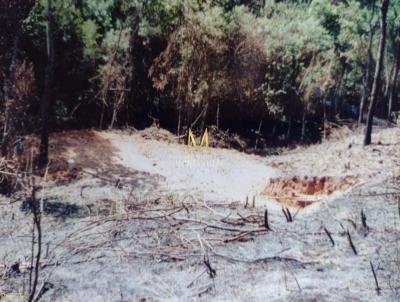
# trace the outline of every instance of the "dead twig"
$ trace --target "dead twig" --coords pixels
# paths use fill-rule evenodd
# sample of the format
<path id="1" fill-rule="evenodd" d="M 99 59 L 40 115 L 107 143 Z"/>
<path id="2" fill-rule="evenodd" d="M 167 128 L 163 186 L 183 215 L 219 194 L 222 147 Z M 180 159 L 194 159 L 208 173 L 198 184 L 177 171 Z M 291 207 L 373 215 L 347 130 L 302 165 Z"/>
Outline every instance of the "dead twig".
<path id="1" fill-rule="evenodd" d="M 293 220 L 291 213 L 288 208 L 286 210 L 288 215 L 289 221 L 290 222 L 294 221 Z"/>
<path id="2" fill-rule="evenodd" d="M 375 285 L 377 293 L 377 295 L 380 295 L 381 287 L 380 289 L 379 284 L 378 282 L 376 273 L 374 267 L 372 263 L 372 261 L 370 261 L 370 265 L 373 275 L 375 281 Z"/>
<path id="3" fill-rule="evenodd" d="M 267 230 L 272 231 L 269 225 L 268 214 L 268 209 L 266 209 L 264 213 L 264 225 Z"/>
<path id="4" fill-rule="evenodd" d="M 350 245 L 355 255 L 358 255 L 357 251 L 352 240 L 351 236 L 349 232 L 349 230 L 347 230 L 347 237 Z"/>
<path id="5" fill-rule="evenodd" d="M 400 197 L 398 194 L 397 198 L 398 208 L 398 212 L 400 218 Z"/>
<path id="6" fill-rule="evenodd" d="M 253 234 L 266 232 L 269 230 L 265 229 L 260 229 L 258 230 L 243 232 L 231 238 L 227 239 L 226 239 L 222 242 L 226 243 L 234 241 L 239 240 L 248 235 L 253 235 Z"/>
<path id="7" fill-rule="evenodd" d="M 286 212 L 284 208 L 282 206 L 282 211 L 286 219 L 286 221 L 288 221 L 288 217 Z"/>
<path id="8" fill-rule="evenodd" d="M 282 207 L 282 211 L 287 221 L 288 222 L 292 222 L 293 220 L 292 216 L 288 208 L 286 208 L 286 209 Z"/>
<path id="9" fill-rule="evenodd" d="M 207 273 L 209 274 L 210 278 L 215 278 L 216 274 L 216 270 L 213 268 L 212 267 L 210 263 L 208 255 L 204 255 L 204 259 L 203 261 L 205 265 L 207 268 Z"/>
<path id="10" fill-rule="evenodd" d="M 361 219 L 363 227 L 366 229 L 368 228 L 366 221 L 366 216 L 362 208 L 361 211 Z"/>
<path id="11" fill-rule="evenodd" d="M 31 267 L 31 272 L 34 268 L 34 277 L 29 296 L 28 302 L 37 301 L 39 297 L 35 297 L 38 281 L 41 255 L 42 243 L 41 217 L 39 202 L 36 198 L 36 192 L 37 188 L 33 183 L 31 198 L 31 204 L 32 208 L 34 225 L 36 229 L 37 233 L 37 248 L 36 261 L 34 267 L 35 268 Z M 31 276 L 30 278 L 31 282 L 32 280 Z M 33 252 L 33 247 L 32 250 Z"/>
<path id="12" fill-rule="evenodd" d="M 221 219 L 221 222 L 232 225 L 239 226 L 243 226 L 246 224 L 236 219 L 229 219 L 229 217 L 228 217 L 226 218 Z"/>
<path id="13" fill-rule="evenodd" d="M 330 232 L 325 228 L 327 227 L 324 227 L 324 230 L 327 235 L 329 238 L 332 244 L 332 246 L 335 246 L 335 243 Z"/>

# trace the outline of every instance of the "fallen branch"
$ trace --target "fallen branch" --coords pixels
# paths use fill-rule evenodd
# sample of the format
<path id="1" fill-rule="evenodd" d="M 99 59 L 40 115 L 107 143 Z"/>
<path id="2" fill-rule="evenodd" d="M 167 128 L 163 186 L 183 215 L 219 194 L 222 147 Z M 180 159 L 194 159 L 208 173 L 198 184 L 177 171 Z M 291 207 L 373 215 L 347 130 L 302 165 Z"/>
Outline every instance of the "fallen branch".
<path id="1" fill-rule="evenodd" d="M 238 235 L 228 239 L 223 240 L 224 243 L 226 243 L 234 241 L 239 240 L 248 235 L 252 235 L 258 233 L 263 233 L 269 231 L 266 229 L 256 229 L 258 230 L 244 232 L 239 234 Z"/>
<path id="2" fill-rule="evenodd" d="M 303 266 L 304 265 L 311 265 L 319 263 L 317 262 L 310 261 L 304 262 L 295 258 L 288 257 L 274 256 L 265 257 L 253 259 L 242 259 L 229 256 L 218 253 L 213 251 L 212 253 L 216 256 L 231 261 L 245 263 L 252 264 L 265 262 L 272 261 L 285 262 L 289 262 L 296 263 Z"/>
<path id="3" fill-rule="evenodd" d="M 195 219 L 183 218 L 172 217 L 172 219 L 179 221 L 189 222 L 201 224 L 206 226 L 206 228 L 210 228 L 228 231 L 235 232 L 250 232 L 265 231 L 265 228 L 251 229 L 245 229 L 233 228 L 229 228 L 211 224 L 208 224 L 207 222 L 200 220 Z"/>

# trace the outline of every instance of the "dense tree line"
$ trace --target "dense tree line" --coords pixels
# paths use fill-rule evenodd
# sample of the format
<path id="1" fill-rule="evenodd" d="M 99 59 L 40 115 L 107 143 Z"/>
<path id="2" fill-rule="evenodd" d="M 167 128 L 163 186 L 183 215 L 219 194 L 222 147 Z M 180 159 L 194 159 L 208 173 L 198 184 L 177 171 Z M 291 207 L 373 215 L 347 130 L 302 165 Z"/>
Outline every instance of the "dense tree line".
<path id="1" fill-rule="evenodd" d="M 125 1 L 105 0 L 0 0 L 0 50 L 0 90 L 2 155 L 7 155 L 16 137 L 33 130 L 40 134 L 43 142 L 43 163 L 46 159 L 48 130 L 91 127 L 108 128 L 131 126 L 142 129 L 155 121 L 160 125 L 183 135 L 189 126 L 199 130 L 209 125 L 250 135 L 252 130 L 272 140 L 312 140 L 322 133 L 326 122 L 344 118 L 372 122 L 373 114 L 394 122 L 393 113 L 399 110 L 398 95 L 400 59 L 400 5 L 399 1 L 379 0 L 132 0 Z"/>

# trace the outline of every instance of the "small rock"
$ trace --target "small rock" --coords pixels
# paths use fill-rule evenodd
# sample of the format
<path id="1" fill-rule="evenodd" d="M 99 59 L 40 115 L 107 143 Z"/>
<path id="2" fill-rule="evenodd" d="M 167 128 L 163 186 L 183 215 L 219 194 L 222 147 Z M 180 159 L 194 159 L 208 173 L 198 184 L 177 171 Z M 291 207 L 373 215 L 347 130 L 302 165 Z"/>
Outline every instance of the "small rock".
<path id="1" fill-rule="evenodd" d="M 68 165 L 70 168 L 74 166 L 75 164 L 75 160 L 71 158 L 70 157 L 67 161 Z"/>

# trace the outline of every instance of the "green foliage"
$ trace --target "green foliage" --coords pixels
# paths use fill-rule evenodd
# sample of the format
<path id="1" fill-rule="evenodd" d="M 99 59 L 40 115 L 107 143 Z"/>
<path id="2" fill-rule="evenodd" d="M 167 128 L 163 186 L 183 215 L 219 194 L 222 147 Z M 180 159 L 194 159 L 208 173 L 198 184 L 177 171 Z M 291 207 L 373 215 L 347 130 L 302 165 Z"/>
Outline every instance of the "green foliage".
<path id="1" fill-rule="evenodd" d="M 168 94 L 177 100 L 178 108 L 184 110 L 190 124 L 195 120 L 199 113 L 203 113 L 203 121 L 208 118 L 212 118 L 217 106 L 221 103 L 238 108 L 243 108 L 242 116 L 247 114 L 245 107 L 255 109 L 259 102 L 259 88 L 263 80 L 262 61 L 264 60 L 261 48 L 255 40 L 240 31 L 238 14 L 234 14 L 227 20 L 223 7 L 208 5 L 199 10 L 193 8 L 186 10 L 181 26 L 171 35 L 166 49 L 155 61 L 150 71 L 156 88 Z M 247 10 L 243 8 L 243 13 L 250 14 Z"/>
<path id="2" fill-rule="evenodd" d="M 379 26 L 373 26 L 379 18 L 378 1 L 373 9 L 373 0 L 355 0 L 341 1 L 321 0 L 299 1 L 255 0 L 133 0 L 126 1 L 104 0 L 71 1 L 53 0 L 53 10 L 55 21 L 56 58 L 59 71 L 58 77 L 59 86 L 55 88 L 60 97 L 56 106 L 62 108 L 62 112 L 70 110 L 86 100 L 88 108 L 99 105 L 93 99 L 101 100 L 104 105 L 114 104 L 113 111 L 132 110 L 139 102 L 129 90 L 139 91 L 158 115 L 182 112 L 186 123 L 191 124 L 201 113 L 203 122 L 215 122 L 220 109 L 226 117 L 234 119 L 245 117 L 250 121 L 265 117 L 277 122 L 289 118 L 293 120 L 300 119 L 303 114 L 318 117 L 322 104 L 333 95 L 338 99 L 357 105 L 367 65 L 370 27 L 374 33 L 372 47 L 374 51 L 377 47 Z M 45 39 L 47 0 L 37 0 L 24 24 L 24 33 L 29 41 L 26 53 L 37 59 L 35 68 L 39 68 L 38 74 L 43 74 L 46 44 Z M 399 22 L 400 6 L 399 1 L 391 1 L 388 17 L 388 43 L 385 62 L 388 74 L 395 61 L 396 30 Z M 68 77 L 76 82 L 67 89 L 60 79 Z M 116 87 L 125 93 L 116 92 Z"/>
<path id="3" fill-rule="evenodd" d="M 336 40 L 341 30 L 341 25 L 339 21 L 340 15 L 340 9 L 341 7 L 337 5 L 333 2 L 329 0 L 313 0 L 310 6 L 310 10 L 314 16 L 318 19 L 319 23 L 327 30 L 332 37 Z"/>
<path id="4" fill-rule="evenodd" d="M 233 6 L 227 15 L 226 2 L 211 2 L 207 4 L 187 6 L 179 27 L 170 37 L 168 47 L 154 63 L 151 72 L 156 87 L 175 98 L 184 100 L 185 108 L 191 108 L 200 103 L 209 105 L 218 101 L 230 102 L 242 108 L 250 106 L 262 107 L 265 113 L 278 118 L 283 115 L 297 117 L 304 112 L 310 113 L 317 112 L 323 101 L 341 84 L 341 93 L 345 96 L 355 89 L 362 79 L 366 57 L 367 34 L 369 27 L 370 11 L 354 0 L 347 3 L 336 3 L 326 0 L 313 0 L 311 4 L 280 2 L 267 1 L 261 15 L 255 14 L 246 6 Z"/>
<path id="5" fill-rule="evenodd" d="M 296 115 L 301 114 L 303 110 L 308 111 L 317 106 L 311 103 L 319 101 L 329 85 L 326 83 L 331 81 L 331 60 L 335 59 L 330 51 L 333 47 L 334 38 L 329 33 L 320 23 L 312 11 L 307 9 L 306 5 L 301 4 L 295 5 L 290 5 L 286 3 L 275 3 L 270 1 L 266 4 L 264 12 L 269 18 L 260 18 L 244 13 L 243 9 L 237 8 L 236 17 L 238 21 L 238 26 L 244 34 L 250 36 L 257 41 L 261 41 L 265 62 L 265 82 L 261 85 L 262 97 L 266 105 L 266 111 L 275 116 L 286 115 Z M 321 90 L 317 94 L 315 90 Z"/>
<path id="6" fill-rule="evenodd" d="M 188 11 L 185 16 L 185 23 L 172 35 L 167 48 L 161 55 L 154 66 L 152 72 L 155 76 L 155 83 L 160 89 L 164 89 L 166 85 L 170 85 L 172 89 L 172 94 L 176 97 L 184 97 L 189 101 L 196 102 L 203 99 L 206 95 L 211 96 L 213 93 L 215 80 L 219 72 L 223 72 L 223 56 L 227 46 L 224 42 L 226 35 L 223 18 L 221 18 L 222 10 L 217 7 L 209 7 L 207 14 L 207 18 L 204 18 L 203 12 Z M 197 70 L 197 74 L 193 74 L 193 70 Z M 157 74 L 156 69 L 160 69 Z M 179 57 L 179 61 L 175 59 Z"/>
<path id="7" fill-rule="evenodd" d="M 164 37 L 170 33 L 174 29 L 175 29 L 182 15 L 185 4 L 190 7 L 190 1 L 164 0 L 148 0 L 136 6 L 141 12 L 142 17 L 140 24 L 140 34 L 144 37 L 151 37 L 153 36 Z"/>
<path id="8" fill-rule="evenodd" d="M 102 27 L 103 31 L 107 31 L 113 27 L 115 20 L 113 20 L 112 13 L 116 5 L 116 1 L 112 0 L 90 0 L 86 1 L 82 1 L 82 14 L 85 20 L 89 19 L 93 20 L 96 24 L 98 24 Z"/>
<path id="9" fill-rule="evenodd" d="M 94 21 L 92 20 L 85 20 L 81 25 L 80 29 L 81 39 L 84 46 L 84 50 L 83 51 L 85 58 L 86 59 L 92 59 L 97 57 L 100 51 L 100 49 L 97 43 L 98 37 L 99 39 L 98 27 Z"/>

